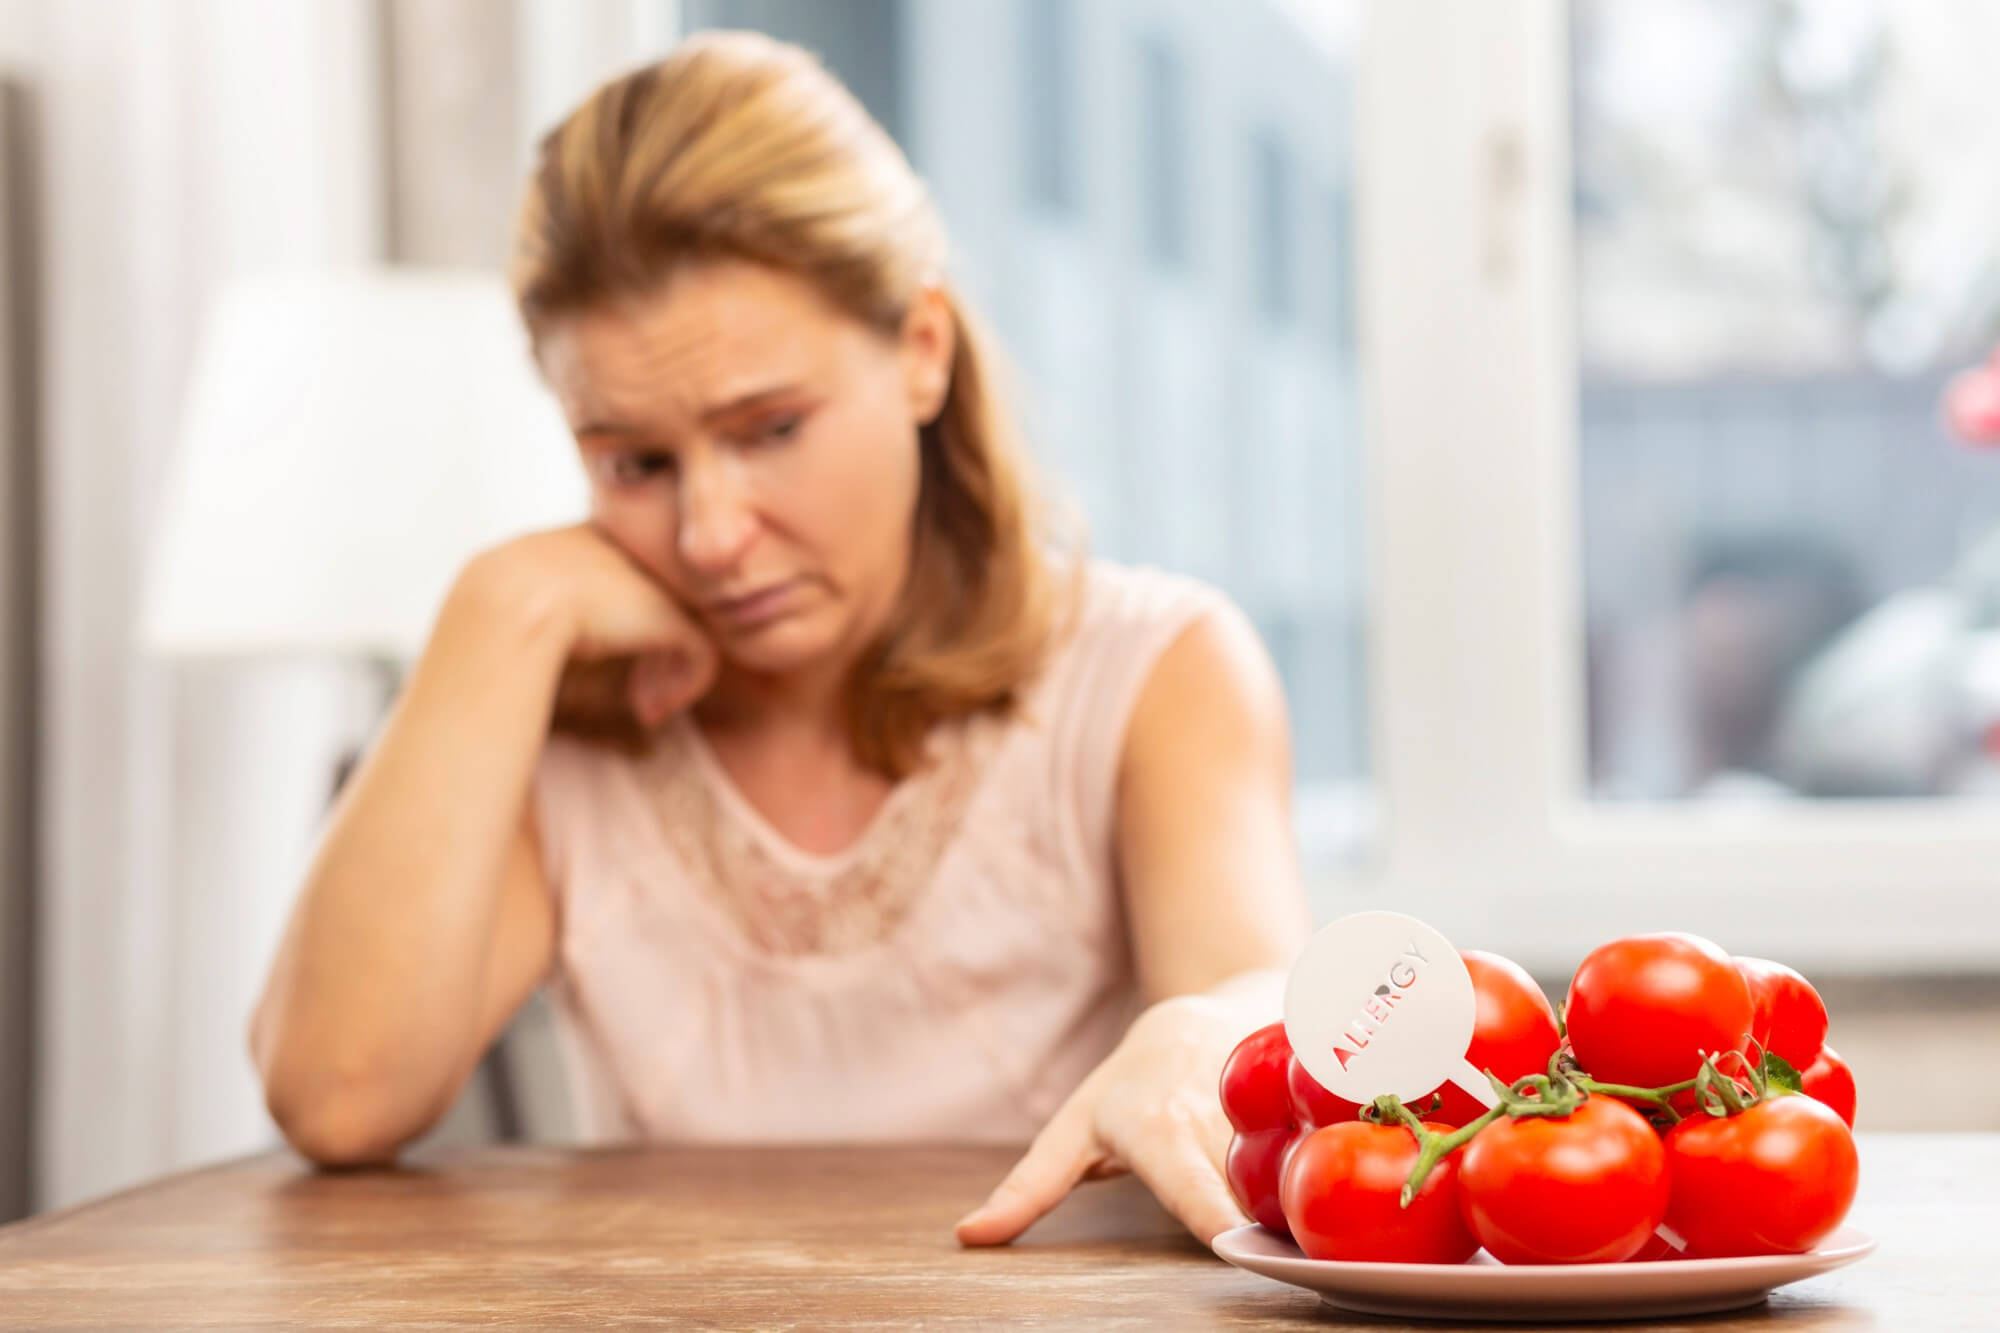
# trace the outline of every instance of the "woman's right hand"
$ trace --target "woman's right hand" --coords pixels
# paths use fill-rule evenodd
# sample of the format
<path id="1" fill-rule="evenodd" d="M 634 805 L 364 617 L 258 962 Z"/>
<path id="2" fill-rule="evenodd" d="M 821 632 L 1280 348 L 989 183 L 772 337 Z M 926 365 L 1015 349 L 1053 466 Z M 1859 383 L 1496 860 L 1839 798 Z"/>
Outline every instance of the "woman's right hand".
<path id="1" fill-rule="evenodd" d="M 607 741 L 635 744 L 706 693 L 714 679 L 719 657 L 711 637 L 665 588 L 596 526 L 587 523 L 523 535 L 475 558 L 485 575 L 520 594 L 546 598 L 565 625 L 569 657 L 556 691 L 553 725 L 556 729 Z"/>
<path id="2" fill-rule="evenodd" d="M 460 570 L 395 706 L 337 803 L 311 865 L 252 1024 L 252 1049 L 271 1112 L 292 1142 L 319 1163 L 386 1161 L 447 1111 L 483 1052 L 554 964 L 560 934 L 536 821 L 536 769 L 552 722 L 639 751 L 657 726 L 710 688 L 718 656 L 708 637 L 656 579 L 595 527 L 577 526 L 529 534 L 482 552 Z"/>

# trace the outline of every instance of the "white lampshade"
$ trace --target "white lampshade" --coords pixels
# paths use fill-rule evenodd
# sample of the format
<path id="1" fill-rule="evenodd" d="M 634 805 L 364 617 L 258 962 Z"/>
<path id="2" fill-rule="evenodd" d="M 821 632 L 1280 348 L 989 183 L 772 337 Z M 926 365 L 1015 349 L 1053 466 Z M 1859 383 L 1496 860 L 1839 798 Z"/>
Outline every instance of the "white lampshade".
<path id="1" fill-rule="evenodd" d="M 472 554 L 519 532 L 579 520 L 587 511 L 585 480 L 559 408 L 535 375 L 520 322 L 499 276 L 472 272 L 378 269 L 282 276 L 227 288 L 212 311 L 196 359 L 147 577 L 140 632 L 145 649 L 173 656 L 364 655 L 407 661 L 417 654 L 453 577 Z"/>

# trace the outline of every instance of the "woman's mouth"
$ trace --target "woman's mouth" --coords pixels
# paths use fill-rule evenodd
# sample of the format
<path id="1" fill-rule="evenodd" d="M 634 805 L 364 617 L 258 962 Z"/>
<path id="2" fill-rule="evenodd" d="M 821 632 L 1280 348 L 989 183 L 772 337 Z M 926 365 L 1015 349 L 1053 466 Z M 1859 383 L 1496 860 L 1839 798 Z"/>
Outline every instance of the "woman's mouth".
<path id="1" fill-rule="evenodd" d="M 800 579 L 789 578 L 731 597 L 714 600 L 708 604 L 710 613 L 727 628 L 740 632 L 760 628 L 790 613 L 796 600 L 800 585 Z"/>

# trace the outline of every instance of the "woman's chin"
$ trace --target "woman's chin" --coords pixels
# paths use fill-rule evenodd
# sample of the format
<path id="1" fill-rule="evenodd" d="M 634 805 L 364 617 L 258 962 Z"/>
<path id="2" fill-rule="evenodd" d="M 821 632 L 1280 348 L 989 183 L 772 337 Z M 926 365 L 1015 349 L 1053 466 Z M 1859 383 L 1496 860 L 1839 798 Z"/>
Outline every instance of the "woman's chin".
<path id="1" fill-rule="evenodd" d="M 728 663 L 740 671 L 759 676 L 780 676 L 809 669 L 828 659 L 837 650 L 837 639 L 803 617 L 781 621 L 752 630 L 729 633 L 722 637 L 720 648 Z"/>

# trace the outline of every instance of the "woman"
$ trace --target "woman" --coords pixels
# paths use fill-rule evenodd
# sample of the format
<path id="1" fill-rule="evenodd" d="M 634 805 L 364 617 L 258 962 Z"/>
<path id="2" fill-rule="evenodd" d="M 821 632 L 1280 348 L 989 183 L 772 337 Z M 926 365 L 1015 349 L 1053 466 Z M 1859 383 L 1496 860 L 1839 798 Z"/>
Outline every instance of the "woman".
<path id="1" fill-rule="evenodd" d="M 751 34 L 708 34 L 597 92 L 545 140 L 520 221 L 512 278 L 541 369 L 565 410 L 591 481 L 592 520 L 485 551 L 461 571 L 399 705 L 332 816 L 252 1024 L 251 1043 L 273 1115 L 293 1144 L 322 1164 L 386 1161 L 439 1117 L 525 997 L 550 982 L 588 1134 L 669 1140 L 1033 1139 L 1029 1152 L 957 1231 L 966 1244 L 1008 1241 L 1085 1178 L 1130 1168 L 1202 1240 L 1243 1221 L 1219 1171 L 1229 1134 L 1215 1099 L 1218 1068 L 1235 1040 L 1276 1015 L 1283 974 L 1309 929 L 1289 832 L 1286 721 L 1276 676 L 1243 618 L 1198 584 L 1065 555 L 1041 532 L 988 352 L 944 279 L 944 235 L 923 187 L 893 143 L 807 54 Z M 621 691 L 614 727 L 575 701 L 609 676 Z"/>

